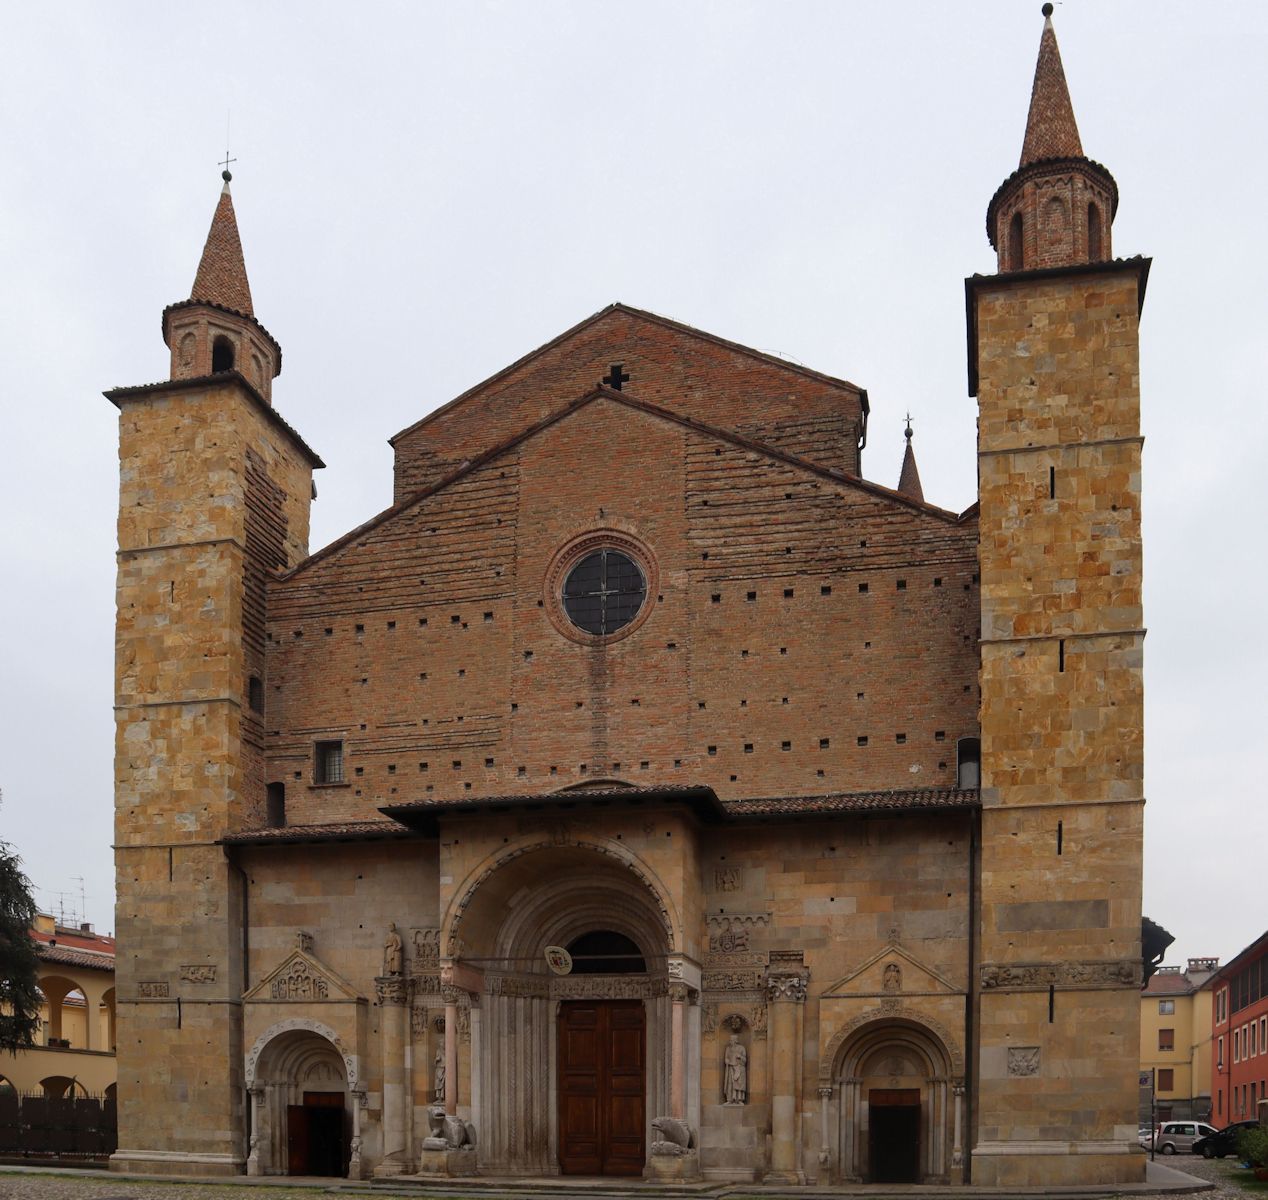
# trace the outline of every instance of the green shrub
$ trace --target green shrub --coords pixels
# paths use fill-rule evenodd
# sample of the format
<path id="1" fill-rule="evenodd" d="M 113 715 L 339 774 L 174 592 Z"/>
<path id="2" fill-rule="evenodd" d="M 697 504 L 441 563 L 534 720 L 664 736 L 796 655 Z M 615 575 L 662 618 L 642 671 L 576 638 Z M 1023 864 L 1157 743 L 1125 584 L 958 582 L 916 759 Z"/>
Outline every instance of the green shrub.
<path id="1" fill-rule="evenodd" d="M 1253 1166 L 1268 1167 L 1268 1129 L 1261 1126 L 1256 1128 L 1247 1129 L 1240 1132 L 1237 1139 L 1238 1151 L 1242 1158 Z"/>

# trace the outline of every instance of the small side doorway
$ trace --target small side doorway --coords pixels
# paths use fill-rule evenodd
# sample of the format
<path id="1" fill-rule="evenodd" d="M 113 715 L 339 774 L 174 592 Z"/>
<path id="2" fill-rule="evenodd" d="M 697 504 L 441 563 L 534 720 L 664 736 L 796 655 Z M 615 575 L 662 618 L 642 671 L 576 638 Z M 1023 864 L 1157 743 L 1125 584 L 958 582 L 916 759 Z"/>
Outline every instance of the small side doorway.
<path id="1" fill-rule="evenodd" d="M 920 1183 L 920 1137 L 921 1113 L 919 1089 L 870 1089 L 868 1093 L 869 1117 L 869 1183 Z"/>
<path id="2" fill-rule="evenodd" d="M 559 1153 L 561 1173 L 576 1175 L 639 1175 L 644 1167 L 646 1074 L 645 1065 L 645 1013 L 642 1001 L 570 1001 L 560 1004 L 558 1034 Z"/>
<path id="3" fill-rule="evenodd" d="M 287 1113 L 288 1174 L 302 1176 L 341 1177 L 346 1176 L 348 1149 L 345 1125 L 345 1098 L 343 1092 L 311 1092 L 305 1091 L 302 1105 L 288 1105 Z"/>

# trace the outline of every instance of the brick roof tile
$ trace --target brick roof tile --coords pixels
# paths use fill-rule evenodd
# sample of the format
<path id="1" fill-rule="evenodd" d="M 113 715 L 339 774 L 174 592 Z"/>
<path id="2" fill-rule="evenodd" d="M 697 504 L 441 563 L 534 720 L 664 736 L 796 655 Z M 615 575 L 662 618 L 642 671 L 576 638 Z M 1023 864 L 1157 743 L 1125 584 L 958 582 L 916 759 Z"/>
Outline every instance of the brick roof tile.
<path id="1" fill-rule="evenodd" d="M 226 181 L 219 198 L 189 298 L 217 304 L 253 317 L 252 300 L 229 185 Z"/>
<path id="2" fill-rule="evenodd" d="M 1034 79 L 1026 129 L 1019 167 L 1049 158 L 1082 158 L 1083 152 L 1054 29 L 1050 17 L 1045 18 Z"/>

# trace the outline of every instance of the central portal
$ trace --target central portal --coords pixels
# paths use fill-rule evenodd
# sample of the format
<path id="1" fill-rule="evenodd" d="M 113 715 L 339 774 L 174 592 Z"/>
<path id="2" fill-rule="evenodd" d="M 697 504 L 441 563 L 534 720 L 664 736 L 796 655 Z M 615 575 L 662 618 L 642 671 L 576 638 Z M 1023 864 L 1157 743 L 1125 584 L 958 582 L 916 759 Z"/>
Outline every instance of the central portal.
<path id="1" fill-rule="evenodd" d="M 561 1173 L 576 1175 L 640 1175 L 644 1166 L 646 1097 L 645 1009 L 642 1001 L 562 1001 L 558 1021 L 559 1156 Z"/>

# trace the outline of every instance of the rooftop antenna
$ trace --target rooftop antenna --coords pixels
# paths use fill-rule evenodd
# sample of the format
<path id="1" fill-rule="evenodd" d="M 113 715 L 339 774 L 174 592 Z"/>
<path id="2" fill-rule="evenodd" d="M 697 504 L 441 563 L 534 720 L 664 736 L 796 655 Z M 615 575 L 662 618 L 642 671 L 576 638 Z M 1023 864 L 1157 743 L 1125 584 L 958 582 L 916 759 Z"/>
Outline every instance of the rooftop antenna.
<path id="1" fill-rule="evenodd" d="M 86 904 L 85 883 L 83 875 L 74 875 L 70 877 L 79 883 L 80 908 L 76 922 L 77 925 L 86 921 Z"/>
<path id="2" fill-rule="evenodd" d="M 225 159 L 220 161 L 219 165 L 223 167 L 222 174 L 222 178 L 227 185 L 232 179 L 231 173 L 228 168 L 231 162 L 236 162 L 236 158 L 231 158 L 229 149 L 230 143 L 230 126 L 231 110 L 227 110 L 226 117 L 226 154 Z"/>

